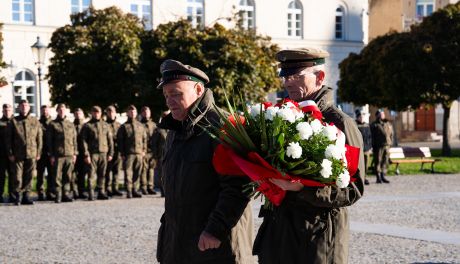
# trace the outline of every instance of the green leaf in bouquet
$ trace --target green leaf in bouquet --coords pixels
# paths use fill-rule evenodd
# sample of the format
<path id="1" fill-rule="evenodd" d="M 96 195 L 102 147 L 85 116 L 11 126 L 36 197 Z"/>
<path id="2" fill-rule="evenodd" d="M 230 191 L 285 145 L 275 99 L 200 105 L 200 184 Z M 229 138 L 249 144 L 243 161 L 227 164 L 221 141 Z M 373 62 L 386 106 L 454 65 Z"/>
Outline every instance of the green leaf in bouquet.
<path id="1" fill-rule="evenodd" d="M 260 116 L 260 120 L 261 136 L 261 148 L 263 152 L 266 152 L 269 148 L 268 140 L 267 135 L 267 130 L 265 118 L 264 116 Z"/>
<path id="2" fill-rule="evenodd" d="M 278 140 L 277 141 L 281 149 L 282 148 L 284 147 L 285 135 L 284 133 L 280 133 L 278 137 Z"/>
<path id="3" fill-rule="evenodd" d="M 288 162 L 288 164 L 287 169 L 290 170 L 291 170 L 300 165 L 306 161 L 306 159 L 303 159 L 298 161 L 292 162 Z"/>

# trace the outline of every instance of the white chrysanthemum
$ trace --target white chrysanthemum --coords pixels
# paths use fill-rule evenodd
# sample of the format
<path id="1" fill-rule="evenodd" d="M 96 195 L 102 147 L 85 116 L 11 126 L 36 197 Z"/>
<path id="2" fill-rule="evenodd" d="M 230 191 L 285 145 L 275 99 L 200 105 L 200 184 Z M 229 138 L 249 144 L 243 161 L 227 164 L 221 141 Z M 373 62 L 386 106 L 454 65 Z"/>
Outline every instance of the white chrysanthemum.
<path id="1" fill-rule="evenodd" d="M 350 181 L 350 176 L 348 171 L 346 169 L 344 172 L 339 175 L 336 181 L 336 183 L 337 187 L 341 188 L 345 188 L 349 185 Z"/>
<path id="2" fill-rule="evenodd" d="M 297 142 L 290 142 L 286 150 L 286 155 L 291 158 L 296 159 L 300 158 L 302 154 L 302 149 L 299 143 Z"/>
<path id="3" fill-rule="evenodd" d="M 294 123 L 295 121 L 295 115 L 292 109 L 288 108 L 281 108 L 277 113 L 277 115 L 281 117 L 282 119 L 291 122 L 289 123 Z"/>
<path id="4" fill-rule="evenodd" d="M 268 107 L 265 112 L 265 118 L 266 120 L 270 120 L 273 121 L 273 119 L 276 115 L 279 110 L 279 108 L 277 107 Z"/>
<path id="5" fill-rule="evenodd" d="M 339 132 L 337 136 L 337 138 L 336 143 L 335 141 L 336 146 L 345 148 L 345 143 L 346 139 L 345 134 L 343 132 Z"/>
<path id="6" fill-rule="evenodd" d="M 327 125 L 323 127 L 322 132 L 329 140 L 333 141 L 337 139 L 337 134 L 338 130 L 336 126 L 334 125 Z"/>
<path id="7" fill-rule="evenodd" d="M 327 159 L 323 159 L 322 163 L 321 164 L 322 169 L 321 169 L 320 173 L 323 178 L 329 178 L 332 174 L 332 163 L 331 161 Z"/>
<path id="8" fill-rule="evenodd" d="M 303 119 L 304 117 L 304 113 L 301 111 L 295 110 L 294 112 L 295 116 L 295 120 Z"/>
<path id="9" fill-rule="evenodd" d="M 283 104 L 282 107 L 283 108 L 295 108 L 296 106 L 291 102 L 287 102 Z"/>
<path id="10" fill-rule="evenodd" d="M 325 151 L 325 157 L 328 158 L 332 158 L 336 159 L 341 160 L 344 155 L 343 154 L 343 149 L 334 145 L 330 144 L 332 145 L 327 146 L 326 150 Z"/>
<path id="11" fill-rule="evenodd" d="M 306 140 L 307 140 L 312 136 L 313 132 L 313 131 L 309 123 L 305 122 L 301 122 L 296 125 L 296 128 L 300 135 L 301 139 Z"/>
<path id="12" fill-rule="evenodd" d="M 255 104 L 250 107 L 250 114 L 252 117 L 256 117 L 256 116 L 260 115 L 261 111 L 261 104 Z M 262 111 L 266 110 L 265 109 L 264 105 L 262 103 Z"/>
<path id="13" fill-rule="evenodd" d="M 316 134 L 322 131 L 323 127 L 323 126 L 319 120 L 318 119 L 314 119 L 316 120 L 313 120 L 310 124 L 312 128 L 313 132 L 314 133 Z"/>

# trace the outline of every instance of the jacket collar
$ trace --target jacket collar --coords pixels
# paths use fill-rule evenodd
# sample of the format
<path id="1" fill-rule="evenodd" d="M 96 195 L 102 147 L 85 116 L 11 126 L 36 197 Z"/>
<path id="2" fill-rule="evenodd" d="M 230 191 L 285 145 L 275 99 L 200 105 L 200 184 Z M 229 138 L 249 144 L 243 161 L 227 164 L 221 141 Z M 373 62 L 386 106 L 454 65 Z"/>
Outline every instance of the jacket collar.
<path id="1" fill-rule="evenodd" d="M 322 87 L 317 93 L 314 97 L 313 99 L 317 104 L 317 105 L 321 112 L 329 108 L 333 105 L 334 100 L 333 99 L 333 89 L 329 87 L 325 86 L 322 86 Z"/>

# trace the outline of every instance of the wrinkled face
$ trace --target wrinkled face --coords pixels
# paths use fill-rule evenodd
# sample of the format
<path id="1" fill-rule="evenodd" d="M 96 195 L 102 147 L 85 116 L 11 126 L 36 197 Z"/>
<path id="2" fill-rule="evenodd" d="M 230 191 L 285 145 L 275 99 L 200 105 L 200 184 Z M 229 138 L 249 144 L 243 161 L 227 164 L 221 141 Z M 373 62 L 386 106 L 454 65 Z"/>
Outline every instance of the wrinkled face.
<path id="1" fill-rule="evenodd" d="M 117 113 L 115 113 L 117 112 L 110 109 L 109 108 L 106 112 L 107 116 L 107 118 L 111 120 L 115 120 L 116 116 Z"/>
<path id="2" fill-rule="evenodd" d="M 7 107 L 2 109 L 2 112 L 3 116 L 9 119 L 11 118 L 13 114 L 13 110 L 11 106 L 9 106 Z"/>
<path id="3" fill-rule="evenodd" d="M 300 101 L 310 99 L 312 99 L 312 96 L 321 88 L 324 77 L 324 71 L 315 71 L 311 68 L 307 68 L 302 71 L 296 74 L 288 76 L 282 77 L 282 82 L 284 87 L 289 94 L 289 98 L 295 101 Z"/>
<path id="4" fill-rule="evenodd" d="M 144 110 L 143 108 L 141 115 L 142 113 L 142 117 L 146 119 L 150 119 L 151 117 L 151 110 L 149 108 L 145 108 Z"/>
<path id="5" fill-rule="evenodd" d="M 74 118 L 77 119 L 82 119 L 84 118 L 84 114 L 83 111 L 79 110 L 77 111 L 75 111 L 74 114 Z"/>
<path id="6" fill-rule="evenodd" d="M 166 99 L 166 103 L 172 114 L 172 116 L 175 120 L 182 121 L 186 119 L 189 109 L 194 102 L 202 95 L 204 91 L 204 87 L 202 83 L 191 81 L 182 81 L 174 81 L 163 85 L 163 93 Z"/>
<path id="7" fill-rule="evenodd" d="M 66 107 L 60 106 L 62 107 L 57 108 L 57 113 L 60 118 L 64 118 L 66 115 L 67 110 Z"/>
<path id="8" fill-rule="evenodd" d="M 133 119 L 135 119 L 137 116 L 137 110 L 135 109 L 128 109 L 127 114 L 128 118 Z"/>
<path id="9" fill-rule="evenodd" d="M 92 111 L 91 114 L 93 119 L 100 120 L 101 118 L 101 112 L 99 111 Z"/>
<path id="10" fill-rule="evenodd" d="M 380 115 L 379 113 L 378 118 L 383 119 L 381 120 L 385 119 L 385 113 L 384 112 L 380 112 Z"/>
<path id="11" fill-rule="evenodd" d="M 42 116 L 48 117 L 49 115 L 49 107 L 46 106 L 46 107 L 41 108 L 40 111 Z"/>
<path id="12" fill-rule="evenodd" d="M 24 102 L 19 105 L 19 108 L 20 114 L 24 116 L 28 114 L 30 110 L 30 106 L 28 102 Z"/>

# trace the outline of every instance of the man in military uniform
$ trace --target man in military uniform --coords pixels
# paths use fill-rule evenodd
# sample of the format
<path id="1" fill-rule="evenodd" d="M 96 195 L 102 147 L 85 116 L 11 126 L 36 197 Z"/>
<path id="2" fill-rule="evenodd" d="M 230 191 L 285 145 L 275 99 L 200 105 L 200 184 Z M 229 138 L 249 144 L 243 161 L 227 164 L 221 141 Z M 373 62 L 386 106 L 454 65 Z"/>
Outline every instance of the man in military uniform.
<path id="1" fill-rule="evenodd" d="M 142 118 L 141 121 L 145 126 L 147 132 L 148 142 L 147 152 L 144 158 L 144 163 L 141 181 L 141 188 L 142 194 L 157 194 L 154 190 L 154 170 L 156 166 L 157 160 L 153 156 L 154 147 L 153 136 L 157 131 L 157 127 L 155 123 L 151 118 L 151 111 L 148 106 L 144 106 L 141 110 L 141 114 Z"/>
<path id="2" fill-rule="evenodd" d="M 7 127 L 11 120 L 13 116 L 13 110 L 11 105 L 7 104 L 3 104 L 2 109 L 2 117 L 0 120 L 0 203 L 4 203 L 4 199 L 3 195 L 5 187 L 6 180 L 8 179 L 8 193 L 11 198 L 13 190 L 12 189 L 13 185 L 12 181 L 13 177 L 12 170 L 12 166 L 8 158 L 8 151 L 7 153 L 5 138 L 6 140 L 6 131 Z M 8 178 L 6 177 L 8 174 Z"/>
<path id="3" fill-rule="evenodd" d="M 85 187 L 86 179 L 88 172 L 88 168 L 84 161 L 85 157 L 84 155 L 83 144 L 81 137 L 81 131 L 83 126 L 85 122 L 84 120 L 85 118 L 83 110 L 80 108 L 76 108 L 74 111 L 74 122 L 73 122 L 76 132 L 77 137 L 78 153 L 74 168 L 74 175 L 72 184 L 73 198 L 85 199 L 89 198 L 88 197 L 85 192 L 86 188 Z"/>
<path id="4" fill-rule="evenodd" d="M 106 192 L 105 185 L 105 174 L 107 166 L 107 162 L 112 160 L 113 154 L 113 137 L 110 131 L 109 125 L 101 119 L 101 108 L 98 106 L 93 106 L 91 112 L 92 118 L 83 127 L 81 132 L 82 142 L 82 149 L 85 157 L 84 160 L 89 167 L 88 186 L 88 200 L 94 200 L 94 195 L 95 183 L 97 179 L 98 194 L 97 199 L 101 200 L 105 200 L 109 199 Z"/>
<path id="5" fill-rule="evenodd" d="M 376 120 L 372 123 L 370 127 L 372 136 L 372 147 L 373 151 L 374 165 L 376 176 L 376 183 L 390 183 L 390 181 L 385 178 L 389 161 L 389 149 L 392 144 L 393 140 L 393 129 L 391 123 L 385 118 L 385 114 L 383 110 L 377 110 L 376 115 Z"/>
<path id="6" fill-rule="evenodd" d="M 55 195 L 55 203 L 66 202 L 72 202 L 73 200 L 70 194 L 70 187 L 72 180 L 73 169 L 77 153 L 78 155 L 76 131 L 73 124 L 66 117 L 67 107 L 63 104 L 58 104 L 57 109 L 58 117 L 50 123 L 47 130 L 47 140 L 48 154 L 50 162 L 53 167 L 53 174 L 55 177 L 56 190 Z"/>
<path id="7" fill-rule="evenodd" d="M 279 179 L 272 179 L 273 183 L 287 191 L 286 196 L 280 206 L 275 207 L 271 210 L 261 210 L 261 215 L 264 219 L 254 243 L 254 253 L 259 256 L 259 263 L 263 264 L 272 263 L 348 263 L 348 250 L 349 228 L 347 208 L 362 197 L 364 189 L 364 160 L 361 151 L 359 163 L 359 168 L 355 175 L 356 181 L 351 183 L 345 188 L 338 188 L 334 186 L 329 186 L 317 188 L 305 187 L 300 183 Z M 334 123 L 345 135 L 347 144 L 362 149 L 362 137 L 354 120 L 334 105 L 334 93 L 333 89 L 323 85 L 326 75 L 324 63 L 329 54 L 325 51 L 312 48 L 290 50 L 282 50 L 275 55 L 280 64 L 281 71 L 279 73 L 284 87 L 289 95 L 290 99 L 297 101 L 300 105 L 307 104 L 306 100 L 313 100 L 322 113 L 326 123 Z"/>
<path id="8" fill-rule="evenodd" d="M 40 122 L 34 117 L 29 115 L 30 107 L 28 100 L 22 100 L 19 104 L 19 110 L 20 114 L 11 120 L 7 127 L 5 142 L 9 160 L 13 163 L 14 187 L 14 201 L 16 205 L 22 204 L 31 205 L 34 203 L 33 202 L 28 195 L 31 190 L 32 179 L 36 174 L 36 161 L 40 159 L 42 148 L 42 131 Z"/>
<path id="9" fill-rule="evenodd" d="M 164 153 L 164 146 L 166 142 L 167 130 L 157 126 L 156 134 L 155 132 L 151 141 L 153 145 L 152 150 L 153 158 L 157 161 L 154 173 L 155 181 L 154 179 L 155 184 L 154 187 L 160 189 L 161 197 L 165 197 L 163 185 L 161 176 L 162 174 L 162 161 Z M 160 118 L 159 123 L 165 117 L 170 114 L 169 110 L 163 112 Z"/>
<path id="10" fill-rule="evenodd" d="M 117 142 L 117 138 L 116 140 L 118 130 L 120 127 L 120 123 L 116 120 L 117 114 L 115 106 L 110 106 L 106 108 L 106 114 L 107 118 L 106 121 L 108 123 L 112 136 L 113 134 L 114 150 L 114 156 L 111 161 L 108 162 L 107 167 L 106 175 L 105 184 L 106 189 L 109 196 L 121 196 L 122 194 L 118 188 L 118 176 L 121 169 L 122 162 L 119 156 Z"/>
<path id="11" fill-rule="evenodd" d="M 53 200 L 55 197 L 55 183 L 52 166 L 51 166 L 49 158 L 47 155 L 47 145 L 46 132 L 49 125 L 52 120 L 49 111 L 49 105 L 44 105 L 40 107 L 40 119 L 39 119 L 43 132 L 43 146 L 40 160 L 38 160 L 37 165 L 37 177 L 36 188 L 38 195 L 38 201 L 44 201 L 45 197 L 44 193 L 45 187 L 44 189 L 45 168 L 47 172 L 46 179 L 47 186 L 46 191 L 46 196 L 47 200 Z"/>
<path id="12" fill-rule="evenodd" d="M 165 211 L 161 219 L 161 225 L 158 236 L 157 260 L 161 263 L 239 263 L 250 264 L 255 262 L 251 253 L 252 237 L 252 212 L 247 195 L 243 192 L 243 188 L 250 180 L 246 177 L 225 176 L 217 174 L 212 165 L 213 152 L 218 142 L 201 129 L 201 125 L 220 124 L 220 118 L 213 106 L 214 102 L 212 90 L 205 88 L 205 84 L 209 82 L 208 76 L 202 71 L 198 69 L 174 60 L 166 60 L 160 67 L 162 78 L 158 87 L 163 89 L 163 93 L 171 113 L 162 120 L 161 127 L 168 129 L 168 133 L 162 167 L 165 192 Z"/>
<path id="13" fill-rule="evenodd" d="M 117 137 L 121 159 L 123 160 L 127 184 L 127 198 L 139 198 L 143 196 L 138 192 L 137 187 L 138 181 L 141 176 L 144 163 L 143 159 L 147 151 L 147 132 L 143 124 L 137 121 L 137 108 L 131 104 L 127 109 L 128 120 L 120 127 Z"/>
<path id="14" fill-rule="evenodd" d="M 363 138 L 363 145 L 364 163 L 364 167 L 365 171 L 364 175 L 365 179 L 364 181 L 365 185 L 369 185 L 369 181 L 366 179 L 368 167 L 369 166 L 368 162 L 370 159 L 372 148 L 372 137 L 370 128 L 369 124 L 363 121 L 363 117 L 361 112 L 359 109 L 355 111 L 356 119 L 357 126 L 361 133 Z"/>

